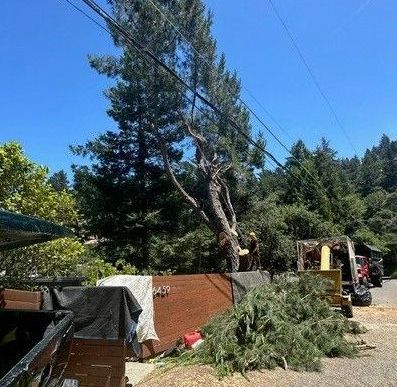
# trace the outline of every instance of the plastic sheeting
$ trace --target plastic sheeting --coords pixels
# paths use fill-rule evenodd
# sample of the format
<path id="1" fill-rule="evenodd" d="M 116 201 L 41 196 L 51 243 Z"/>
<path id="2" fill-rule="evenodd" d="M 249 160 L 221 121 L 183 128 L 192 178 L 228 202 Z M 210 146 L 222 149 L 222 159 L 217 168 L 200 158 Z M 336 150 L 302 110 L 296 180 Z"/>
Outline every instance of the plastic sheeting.
<path id="1" fill-rule="evenodd" d="M 43 292 L 43 309 L 64 310 L 71 310 L 74 314 L 75 333 L 74 337 L 78 338 L 93 339 L 115 339 L 124 338 L 131 346 L 136 355 L 140 355 L 140 346 L 137 340 L 136 331 L 139 316 L 142 310 L 138 302 L 126 287 L 65 287 L 63 288 L 56 288 Z"/>
<path id="2" fill-rule="evenodd" d="M 128 275 L 117 275 L 102 279 L 97 282 L 97 286 L 126 286 L 134 296 L 142 308 L 142 312 L 139 317 L 138 324 L 136 329 L 138 342 L 142 343 L 148 340 L 159 340 L 154 325 L 153 287 L 152 278 L 151 276 Z"/>
<path id="3" fill-rule="evenodd" d="M 33 217 L 1 210 L 0 211 L 0 250 L 16 248 L 46 241 L 62 237 L 67 237 L 72 236 L 72 232 L 65 228 L 44 220 Z"/>

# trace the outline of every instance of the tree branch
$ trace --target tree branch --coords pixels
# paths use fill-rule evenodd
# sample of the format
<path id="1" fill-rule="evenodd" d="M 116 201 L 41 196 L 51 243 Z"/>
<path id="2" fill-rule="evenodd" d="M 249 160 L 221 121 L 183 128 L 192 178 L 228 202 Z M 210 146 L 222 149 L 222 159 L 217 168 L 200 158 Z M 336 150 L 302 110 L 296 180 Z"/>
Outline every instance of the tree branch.
<path id="1" fill-rule="evenodd" d="M 181 114 L 181 118 L 185 125 L 186 129 L 189 134 L 194 140 L 196 144 L 196 159 L 198 167 L 207 175 L 209 174 L 208 167 L 207 169 L 208 162 L 204 150 L 206 139 L 201 135 L 194 130 L 192 126 L 185 117 Z"/>
<path id="2" fill-rule="evenodd" d="M 208 216 L 193 197 L 188 194 L 177 179 L 174 173 L 171 165 L 169 159 L 167 150 L 165 144 L 160 140 L 160 145 L 162 157 L 166 171 L 170 178 L 173 184 L 184 199 L 188 204 L 194 208 L 194 209 L 206 223 L 206 224 L 210 226 L 210 222 Z"/>
<path id="3" fill-rule="evenodd" d="M 228 187 L 225 182 L 221 179 L 219 178 L 220 183 L 225 193 L 224 200 L 230 215 L 231 219 L 231 230 L 236 231 L 237 224 L 237 220 L 235 212 L 232 204 Z"/>

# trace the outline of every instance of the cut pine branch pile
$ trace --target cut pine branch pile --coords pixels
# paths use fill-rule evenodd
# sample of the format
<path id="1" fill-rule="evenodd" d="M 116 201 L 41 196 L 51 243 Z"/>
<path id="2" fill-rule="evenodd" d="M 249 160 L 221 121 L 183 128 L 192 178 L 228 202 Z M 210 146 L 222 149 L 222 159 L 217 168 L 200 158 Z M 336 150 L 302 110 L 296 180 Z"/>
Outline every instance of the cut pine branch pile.
<path id="1" fill-rule="evenodd" d="M 321 297 L 327 286 L 327 281 L 320 277 L 308 276 L 295 277 L 282 276 L 271 283 L 250 291 L 235 308 L 214 318 L 203 330 L 205 337 L 204 343 L 195 351 L 184 352 L 179 356 L 168 361 L 172 364 L 209 364 L 215 367 L 220 378 L 236 372 L 245 373 L 250 370 L 273 369 L 279 366 L 285 369 L 292 369 L 298 371 L 320 371 L 322 357 L 355 357 L 359 350 L 358 345 L 347 341 L 344 335 L 362 333 L 366 331 L 355 322 L 347 319 L 339 313 L 331 309 Z"/>

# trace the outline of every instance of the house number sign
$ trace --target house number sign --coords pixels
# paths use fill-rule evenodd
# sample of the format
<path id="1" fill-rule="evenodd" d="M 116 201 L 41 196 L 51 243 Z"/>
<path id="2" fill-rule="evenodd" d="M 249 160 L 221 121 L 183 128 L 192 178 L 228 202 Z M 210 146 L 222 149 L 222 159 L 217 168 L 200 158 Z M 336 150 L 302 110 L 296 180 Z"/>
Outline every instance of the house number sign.
<path id="1" fill-rule="evenodd" d="M 170 286 L 166 285 L 162 285 L 164 286 L 153 287 L 153 297 L 162 297 L 168 295 L 170 291 Z"/>

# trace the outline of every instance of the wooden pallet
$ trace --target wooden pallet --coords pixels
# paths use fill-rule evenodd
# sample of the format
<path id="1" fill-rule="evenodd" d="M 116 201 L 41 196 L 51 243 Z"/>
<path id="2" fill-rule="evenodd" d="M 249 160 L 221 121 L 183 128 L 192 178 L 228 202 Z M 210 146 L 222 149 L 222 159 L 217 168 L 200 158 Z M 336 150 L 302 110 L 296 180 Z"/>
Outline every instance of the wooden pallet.
<path id="1" fill-rule="evenodd" d="M 126 385 L 125 372 L 125 366 L 126 348 L 124 340 L 86 339 L 80 339 L 74 338 L 72 348 L 68 364 L 64 374 L 66 378 L 78 380 L 80 387 L 123 387 Z"/>

